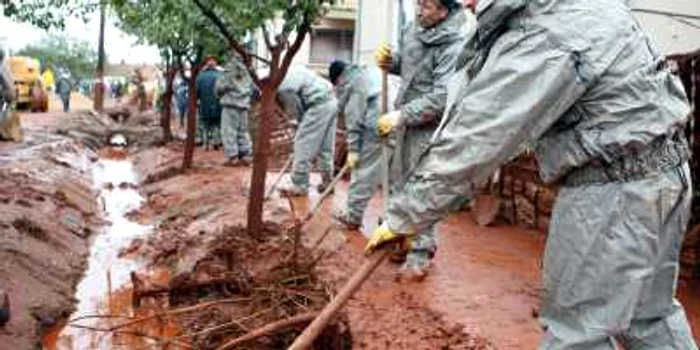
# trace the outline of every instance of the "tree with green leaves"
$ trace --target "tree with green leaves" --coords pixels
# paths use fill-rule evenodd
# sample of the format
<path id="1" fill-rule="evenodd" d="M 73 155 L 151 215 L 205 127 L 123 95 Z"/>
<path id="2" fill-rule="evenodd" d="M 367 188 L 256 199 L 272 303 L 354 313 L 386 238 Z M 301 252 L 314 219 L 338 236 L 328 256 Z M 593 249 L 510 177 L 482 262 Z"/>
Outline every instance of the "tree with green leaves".
<path id="1" fill-rule="evenodd" d="M 63 35 L 52 34 L 41 39 L 38 43 L 30 44 L 16 52 L 16 56 L 25 56 L 37 58 L 41 61 L 43 66 L 54 69 L 59 68 L 66 69 L 71 73 L 73 78 L 79 80 L 92 78 L 97 62 L 98 54 L 94 47 L 88 42 L 82 41 Z"/>
<path id="2" fill-rule="evenodd" d="M 161 121 L 166 141 L 170 139 L 170 128 L 171 104 L 173 93 L 173 82 L 176 75 L 184 72 L 185 63 L 189 64 L 191 73 L 188 80 L 189 90 L 187 133 L 185 152 L 183 159 L 183 170 L 191 167 L 193 162 L 194 144 L 196 125 L 196 104 L 195 81 L 199 72 L 199 68 L 205 55 L 219 55 L 227 49 L 221 42 L 207 19 L 203 17 L 189 0 L 153 0 L 135 1 L 113 0 L 112 5 L 114 12 L 119 20 L 118 25 L 122 30 L 139 38 L 142 43 L 153 45 L 159 48 L 164 63 L 166 76 L 166 86 Z"/>
<path id="3" fill-rule="evenodd" d="M 99 8 L 99 1 L 65 0 L 24 0 L 20 1 L 4 0 L 0 0 L 0 10 L 4 16 L 20 22 L 28 23 L 42 29 L 64 28 L 65 24 L 65 19 L 72 16 L 85 18 L 88 13 L 95 11 Z"/>
<path id="4" fill-rule="evenodd" d="M 262 223 L 265 185 L 270 147 L 270 137 L 275 121 L 276 101 L 278 89 L 292 62 L 315 22 L 326 13 L 335 0 L 248 0 L 228 1 L 206 0 L 191 0 L 201 12 L 216 27 L 230 49 L 241 56 L 261 94 L 260 101 L 261 106 L 260 111 L 258 133 L 255 139 L 253 169 L 247 215 L 247 226 L 249 233 L 254 235 L 261 231 Z M 259 57 L 248 51 L 241 40 L 243 34 L 258 32 L 262 37 L 270 57 L 264 60 L 269 67 L 268 76 L 261 79 L 256 73 L 253 62 Z"/>

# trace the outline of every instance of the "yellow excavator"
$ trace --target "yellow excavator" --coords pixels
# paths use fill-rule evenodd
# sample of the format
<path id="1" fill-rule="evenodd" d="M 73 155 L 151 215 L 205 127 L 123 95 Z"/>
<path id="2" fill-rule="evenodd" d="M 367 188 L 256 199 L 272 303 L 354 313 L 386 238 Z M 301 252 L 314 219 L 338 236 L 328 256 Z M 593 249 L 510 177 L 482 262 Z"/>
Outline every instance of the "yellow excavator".
<path id="1" fill-rule="evenodd" d="M 14 79 L 16 94 L 16 105 L 17 109 L 22 110 L 33 109 L 33 110 L 45 112 L 48 106 L 41 103 L 43 101 L 36 101 L 35 92 L 36 88 L 41 86 L 41 77 L 39 60 L 30 57 L 16 56 L 8 56 L 10 71 Z"/>

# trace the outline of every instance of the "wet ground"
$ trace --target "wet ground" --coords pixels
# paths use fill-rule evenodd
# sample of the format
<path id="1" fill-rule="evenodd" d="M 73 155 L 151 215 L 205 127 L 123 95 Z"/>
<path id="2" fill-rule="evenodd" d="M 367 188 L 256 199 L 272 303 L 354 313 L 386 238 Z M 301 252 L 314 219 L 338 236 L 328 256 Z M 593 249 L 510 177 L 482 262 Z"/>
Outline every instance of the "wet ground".
<path id="1" fill-rule="evenodd" d="M 540 290 L 540 266 L 545 234 L 508 226 L 486 228 L 475 226 L 469 212 L 463 212 L 453 216 L 441 225 L 441 246 L 431 275 L 421 283 L 397 281 L 396 266 L 387 263 L 378 270 L 346 308 L 353 335 L 355 349 L 535 349 L 541 333 L 537 318 Z M 100 194 L 112 225 L 105 227 L 107 234 L 94 237 L 87 277 L 78 285 L 77 309 L 72 318 L 93 314 L 132 315 L 130 292 L 119 288 L 132 268 L 147 273 L 189 271 L 198 260 L 207 254 L 205 246 L 214 237 L 209 233 L 244 222 L 249 180 L 249 169 L 222 167 L 223 157 L 220 151 L 196 151 L 195 168 L 183 175 L 175 175 L 171 169 L 179 166 L 182 149 L 174 144 L 167 148 L 146 150 L 131 157 L 135 173 L 123 178 L 105 178 L 98 168 L 129 167 L 128 162 L 97 161 L 91 176 Z M 331 231 L 321 244 L 324 256 L 318 265 L 322 275 L 340 286 L 362 263 L 365 237 L 376 224 L 380 205 L 379 198 L 373 198 L 363 232 Z M 143 348 L 149 342 L 134 344 L 120 337 L 116 348 L 114 341 L 83 330 L 58 327 L 48 340 L 44 349 Z M 347 184 L 342 182 L 336 193 L 309 226 L 304 238 L 308 245 L 316 243 L 330 224 L 330 213 L 343 203 Z M 679 293 L 693 322 L 696 336 L 700 335 L 700 285 L 682 281 Z M 266 218 L 271 221 L 284 222 L 291 218 L 290 203 L 275 196 L 267 205 Z M 297 215 L 301 217 L 319 196 L 313 191 L 308 201 L 300 199 L 292 202 Z M 161 324 L 154 334 L 162 337 L 179 332 L 177 325 Z M 135 177 L 159 179 L 135 189 Z M 156 227 L 153 241 L 141 236 L 149 227 Z M 37 118 L 42 127 L 55 122 L 53 118 Z M 141 204 L 141 210 L 124 216 L 131 209 L 136 209 Z M 109 170 L 108 176 L 116 176 L 121 172 Z M 106 340 L 105 347 L 92 346 Z M 122 202 L 126 207 L 112 206 Z"/>
<path id="2" fill-rule="evenodd" d="M 119 336 L 113 333 L 94 331 L 108 323 L 103 319 L 86 319 L 81 322 L 75 320 L 95 315 L 130 315 L 133 311 L 120 295 L 130 281 L 130 272 L 143 270 L 143 262 L 136 258 L 120 258 L 120 252 L 129 246 L 134 239 L 141 239 L 151 232 L 152 228 L 131 221 L 125 216 L 130 212 L 139 208 L 143 200 L 137 190 L 138 178 L 130 161 L 118 156 L 123 150 L 115 149 L 109 152 L 110 158 L 104 156 L 93 165 L 92 178 L 94 187 L 99 191 L 98 202 L 103 208 L 107 223 L 92 239 L 85 276 L 77 287 L 76 296 L 78 302 L 76 311 L 69 317 L 70 323 L 65 327 L 58 327 L 44 340 L 44 350 L 69 350 L 81 348 L 100 349 L 116 349 L 127 340 L 129 345 L 144 346 L 143 341 L 139 342 L 126 336 Z"/>

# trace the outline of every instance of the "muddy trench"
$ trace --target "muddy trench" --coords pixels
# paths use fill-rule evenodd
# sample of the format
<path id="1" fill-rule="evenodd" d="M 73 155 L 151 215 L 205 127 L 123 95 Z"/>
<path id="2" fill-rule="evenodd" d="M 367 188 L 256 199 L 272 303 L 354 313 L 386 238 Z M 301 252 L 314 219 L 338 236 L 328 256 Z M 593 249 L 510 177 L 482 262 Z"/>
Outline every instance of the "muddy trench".
<path id="1" fill-rule="evenodd" d="M 287 200 L 275 195 L 265 204 L 266 229 L 251 238 L 243 230 L 251 169 L 223 167 L 221 151 L 196 149 L 194 167 L 184 173 L 179 172 L 184 146 L 178 141 L 163 145 L 142 141 L 136 137 L 95 127 L 89 134 L 76 127 L 69 135 L 51 129 L 31 132 L 25 145 L 0 144 L 0 244 L 0 290 L 9 293 L 13 313 L 11 322 L 0 331 L 0 350 L 23 349 L 66 350 L 101 349 L 219 349 L 280 320 L 303 319 L 291 326 L 228 348 L 235 349 L 285 349 L 311 318 L 321 309 L 364 261 L 363 247 L 381 212 L 380 198 L 373 197 L 361 231 L 347 231 L 332 227 L 331 212 L 344 204 L 348 184 L 342 181 L 331 198 L 302 233 L 300 243 L 295 245 L 293 223 L 314 206 L 320 195 L 313 190 L 308 199 Z M 536 348 L 542 333 L 537 317 L 541 295 L 540 272 L 545 234 L 501 224 L 490 227 L 476 226 L 471 212 L 459 212 L 440 225 L 442 245 L 429 278 L 418 284 L 399 280 L 396 265 L 383 264 L 346 306 L 343 313 L 316 344 L 316 349 L 450 349 L 467 350 Z M 700 326 L 697 285 L 683 280 L 679 292 L 695 328 Z M 312 186 L 320 182 L 319 176 L 312 176 Z"/>

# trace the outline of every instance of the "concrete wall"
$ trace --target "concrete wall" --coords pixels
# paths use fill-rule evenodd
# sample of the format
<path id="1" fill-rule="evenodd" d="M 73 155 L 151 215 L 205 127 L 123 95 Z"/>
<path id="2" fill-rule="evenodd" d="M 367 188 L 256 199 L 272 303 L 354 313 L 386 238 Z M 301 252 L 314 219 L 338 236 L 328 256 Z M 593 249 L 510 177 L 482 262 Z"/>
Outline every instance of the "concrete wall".
<path id="1" fill-rule="evenodd" d="M 398 38 L 397 27 L 399 9 L 397 5 L 398 1 L 394 0 L 359 0 L 356 37 L 354 61 L 367 64 L 374 62 L 374 52 L 377 46 L 383 43 L 391 43 L 395 46 Z M 404 0 L 408 3 L 412 0 Z"/>
<path id="2" fill-rule="evenodd" d="M 691 52 L 700 49 L 700 19 L 690 19 L 646 12 L 647 10 L 667 12 L 695 16 L 700 18 L 700 0 L 631 0 L 630 2 L 634 12 L 644 28 L 660 49 L 665 55 Z"/>

